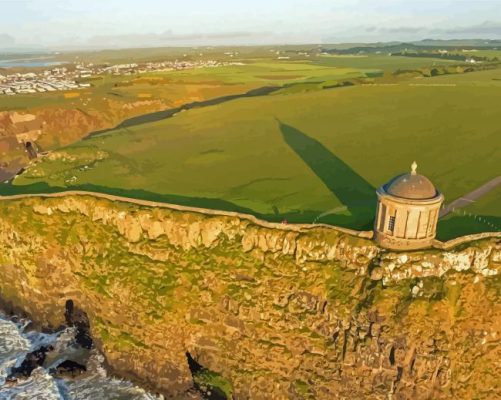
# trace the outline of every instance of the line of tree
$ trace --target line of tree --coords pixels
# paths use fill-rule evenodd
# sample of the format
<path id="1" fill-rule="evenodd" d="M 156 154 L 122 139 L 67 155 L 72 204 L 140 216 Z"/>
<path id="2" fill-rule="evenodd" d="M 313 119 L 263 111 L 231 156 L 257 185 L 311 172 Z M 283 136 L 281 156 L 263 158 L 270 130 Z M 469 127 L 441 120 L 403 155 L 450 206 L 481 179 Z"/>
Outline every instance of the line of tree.
<path id="1" fill-rule="evenodd" d="M 447 53 L 433 52 L 411 52 L 403 51 L 399 52 L 391 53 L 392 56 L 398 56 L 424 58 L 438 58 L 447 60 L 462 61 L 470 60 L 481 61 L 498 61 L 497 58 L 490 59 L 486 57 L 466 55 L 462 54 Z"/>
<path id="2" fill-rule="evenodd" d="M 445 66 L 427 67 L 415 69 L 399 69 L 392 73 L 396 76 L 407 75 L 427 77 L 431 77 L 440 75 L 457 74 L 467 73 L 476 71 L 487 70 L 496 68 L 496 65 L 491 63 L 492 64 L 482 64 L 463 66 L 464 65 L 449 66 Z"/>

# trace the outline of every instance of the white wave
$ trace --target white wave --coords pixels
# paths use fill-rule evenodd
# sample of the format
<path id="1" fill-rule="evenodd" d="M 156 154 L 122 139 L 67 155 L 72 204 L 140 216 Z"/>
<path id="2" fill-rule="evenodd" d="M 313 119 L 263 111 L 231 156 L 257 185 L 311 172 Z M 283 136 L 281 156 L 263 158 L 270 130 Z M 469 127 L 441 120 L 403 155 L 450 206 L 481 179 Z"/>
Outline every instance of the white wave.
<path id="1" fill-rule="evenodd" d="M 30 348 L 30 342 L 22 336 L 17 326 L 13 322 L 6 320 L 0 319 L 0 387 L 5 383 L 5 379 L 8 375 L 8 371 L 14 366 L 15 366 L 19 358 L 27 352 Z"/>
<path id="2" fill-rule="evenodd" d="M 5 385 L 0 388 L 0 400 L 63 400 L 55 381 L 43 368 L 37 368 L 31 374 L 30 378 L 18 382 L 14 385 L 11 386 Z"/>
<path id="3" fill-rule="evenodd" d="M 30 322 L 22 319 L 15 323 L 0 316 L 0 400 L 94 400 L 98 399 L 123 400 L 160 400 L 164 397 L 153 395 L 125 380 L 109 377 L 104 366 L 104 356 L 96 350 L 92 350 L 89 357 L 87 350 L 80 348 L 76 343 L 75 338 L 76 328 L 68 328 L 56 333 L 50 334 L 25 330 Z M 12 383 L 6 383 L 5 379 L 8 375 L 12 367 L 20 365 L 28 353 L 37 350 L 41 346 L 51 346 L 55 349 L 48 353 L 45 368 L 38 368 L 34 370 L 29 378 Z M 85 360 L 88 372 L 76 379 L 56 379 L 47 372 L 68 358 L 75 361 Z"/>
<path id="4" fill-rule="evenodd" d="M 69 380 L 59 385 L 70 400 L 86 400 L 100 398 L 122 400 L 158 400 L 161 398 L 151 394 L 127 381 L 115 378 L 109 377 L 103 366 L 105 356 L 94 350 L 87 364 L 88 374 L 83 378 L 76 380 Z"/>

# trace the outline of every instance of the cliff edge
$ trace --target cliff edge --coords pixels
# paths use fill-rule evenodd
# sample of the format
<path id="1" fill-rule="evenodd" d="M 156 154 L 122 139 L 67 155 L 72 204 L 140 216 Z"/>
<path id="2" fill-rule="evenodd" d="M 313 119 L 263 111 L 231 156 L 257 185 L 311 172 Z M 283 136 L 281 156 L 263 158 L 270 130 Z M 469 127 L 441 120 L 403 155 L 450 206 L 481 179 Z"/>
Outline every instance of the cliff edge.
<path id="1" fill-rule="evenodd" d="M 208 383 L 234 399 L 434 399 L 457 398 L 493 399 L 501 397 L 499 375 L 501 310 L 500 303 L 501 238 L 490 238 L 461 244 L 450 249 L 434 249 L 398 253 L 380 249 L 370 240 L 328 228 L 263 224 L 234 215 L 208 215 L 200 212 L 150 207 L 85 196 L 69 195 L 55 198 L 35 197 L 0 201 L 0 297 L 28 313 L 37 323 L 54 328 L 65 323 L 65 307 L 69 302 L 87 315 L 94 341 L 105 355 L 109 365 L 116 373 L 142 382 L 167 396 L 182 399 L 194 384 L 194 366 L 204 369 Z"/>

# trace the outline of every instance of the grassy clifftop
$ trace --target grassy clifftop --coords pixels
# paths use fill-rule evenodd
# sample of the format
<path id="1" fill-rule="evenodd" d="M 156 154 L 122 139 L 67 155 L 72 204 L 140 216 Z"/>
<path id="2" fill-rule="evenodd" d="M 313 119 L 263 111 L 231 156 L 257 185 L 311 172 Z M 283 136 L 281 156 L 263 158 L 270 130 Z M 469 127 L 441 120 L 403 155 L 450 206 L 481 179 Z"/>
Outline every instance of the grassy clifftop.
<path id="1" fill-rule="evenodd" d="M 390 393 L 401 399 L 477 398 L 491 399 L 500 393 L 495 364 L 499 358 L 498 327 L 501 321 L 499 301 L 501 250 L 499 240 L 492 239 L 468 244 L 450 251 L 433 250 L 404 253 L 384 252 L 369 241 L 325 228 L 268 227 L 236 216 L 205 215 L 200 213 L 144 207 L 85 196 L 72 196 L 49 199 L 35 198 L 0 202 L 0 297 L 21 307 L 39 323 L 56 326 L 64 321 L 64 305 L 69 298 L 88 315 L 93 336 L 115 372 L 141 380 L 170 396 L 181 397 L 193 384 L 215 386 L 219 392 L 240 399 L 328 399 L 336 397 L 386 399 Z M 193 379 L 193 361 L 203 371 Z"/>
<path id="2" fill-rule="evenodd" d="M 447 204 L 495 178 L 500 155 L 497 103 L 501 81 L 501 69 L 464 74 L 454 74 L 430 78 L 402 79 L 389 84 L 380 81 L 329 90 L 300 91 L 286 94 L 278 92 L 265 96 L 245 98 L 217 105 L 190 110 L 168 119 L 119 128 L 67 147 L 32 165 L 7 189 L 20 193 L 80 189 L 106 193 L 121 193 L 130 197 L 145 198 L 209 208 L 246 211 L 270 220 L 310 223 L 318 221 L 356 229 L 371 229 L 376 205 L 375 189 L 397 175 L 407 171 L 415 158 L 421 171 L 445 194 Z M 501 227 L 500 209 L 480 201 L 471 212 L 474 217 L 455 214 L 437 228 L 442 240 Z M 302 64 L 295 64 L 291 72 L 304 74 Z M 499 201 L 499 192 L 492 192 L 494 203 Z"/>

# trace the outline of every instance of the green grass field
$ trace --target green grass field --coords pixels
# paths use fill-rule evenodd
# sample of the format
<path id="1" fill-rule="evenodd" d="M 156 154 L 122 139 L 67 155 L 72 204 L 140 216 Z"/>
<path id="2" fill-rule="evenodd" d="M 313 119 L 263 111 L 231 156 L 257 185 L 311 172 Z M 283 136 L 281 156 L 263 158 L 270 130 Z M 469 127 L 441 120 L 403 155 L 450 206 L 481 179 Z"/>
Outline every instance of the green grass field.
<path id="1" fill-rule="evenodd" d="M 466 54 L 470 56 L 486 57 L 490 59 L 501 59 L 501 50 L 495 49 L 484 49 L 480 50 L 466 50 L 461 52 L 457 52 L 457 54 Z"/>
<path id="2" fill-rule="evenodd" d="M 414 159 L 419 162 L 419 171 L 428 176 L 446 196 L 447 201 L 452 201 L 498 175 L 500 170 L 501 138 L 499 127 L 499 96 L 501 88 L 501 69 L 482 72 L 398 81 L 393 85 L 364 85 L 309 92 L 239 99 L 218 105 L 185 111 L 169 119 L 111 131 L 65 148 L 31 167 L 6 190 L 18 192 L 62 190 L 72 187 L 204 207 L 250 212 L 271 220 L 287 219 L 292 222 L 326 222 L 359 229 L 371 227 L 375 204 L 374 189 L 399 173 L 406 172 Z M 479 201 L 473 211 L 499 224 L 499 190 L 490 201 Z M 462 228 L 457 233 L 479 230 L 453 215 L 444 222 L 443 238 L 454 237 L 456 221 Z M 294 64 L 286 69 L 289 74 L 303 74 L 304 65 Z M 332 79 L 332 71 L 325 75 L 324 68 L 311 69 L 325 78 Z M 246 79 L 256 76 L 256 70 L 245 71 Z M 284 74 L 283 69 L 266 74 Z"/>
<path id="3" fill-rule="evenodd" d="M 87 80 L 93 87 L 61 92 L 28 94 L 9 96 L 0 95 L 0 111 L 16 111 L 37 114 L 46 123 L 44 133 L 37 141 L 39 148 L 46 150 L 52 150 L 76 141 L 94 130 L 100 130 L 113 127 L 127 119 L 154 112 L 172 109 L 188 104 L 239 95 L 264 87 L 277 87 L 293 85 L 287 89 L 292 91 L 292 86 L 305 85 L 311 90 L 317 90 L 323 86 L 332 86 L 351 79 L 364 78 L 378 72 L 370 69 L 344 68 L 327 67 L 304 61 L 277 60 L 276 57 L 265 59 L 247 59 L 245 64 L 211 68 L 198 68 L 176 71 L 166 71 L 119 76 L 103 75 Z M 22 152 L 16 151 L 4 143 L 6 139 L 0 134 L 0 151 L 1 161 L 12 163 L 19 159 L 21 164 L 10 168 L 19 168 L 27 162 Z M 15 132 L 24 127 L 11 127 L 10 132 Z M 1 178 L 5 175 L 0 171 Z"/>
<path id="4" fill-rule="evenodd" d="M 501 231 L 501 187 L 498 187 L 491 192 L 465 208 L 455 211 L 440 221 L 440 234 L 443 239 L 449 239 L 466 234 L 472 233 L 491 232 L 497 232 Z"/>
<path id="5" fill-rule="evenodd" d="M 0 110 L 28 110 L 41 107 L 81 108 L 87 111 L 99 110 L 107 98 L 123 102 L 137 100 L 139 94 L 147 93 L 152 98 L 174 103 L 191 95 L 202 97 L 205 93 L 208 98 L 218 94 L 219 89 L 240 84 L 245 86 L 241 89 L 250 89 L 265 85 L 281 85 L 302 82 L 325 82 L 376 75 L 385 72 L 393 72 L 400 69 L 414 69 L 439 65 L 454 65 L 458 62 L 428 58 L 391 57 L 385 54 L 362 56 L 331 56 L 314 54 L 310 57 L 296 53 L 302 48 L 295 46 L 282 46 L 278 47 L 255 47 L 233 49 L 219 48 L 215 49 L 197 50 L 185 48 L 171 49 L 141 49 L 84 53 L 70 53 L 59 56 L 60 61 L 126 62 L 134 58 L 137 62 L 173 59 L 192 60 L 214 59 L 227 62 L 241 62 L 245 64 L 218 68 L 207 68 L 144 74 L 129 76 L 103 76 L 91 81 L 92 89 L 79 90 L 81 97 L 66 99 L 63 92 L 18 95 L 14 96 L 0 96 Z M 290 60 L 278 60 L 275 49 L 283 55 L 290 56 Z M 228 90 L 222 89 L 221 95 L 227 94 Z M 229 49 L 236 57 L 227 55 Z"/>
<path id="6" fill-rule="evenodd" d="M 93 87 L 71 91 L 79 94 L 73 97 L 68 97 L 66 92 L 27 94 L 12 96 L 0 96 L 0 111 L 17 110 L 27 110 L 52 107 L 71 109 L 78 108 L 91 113 L 106 110 L 108 101 L 118 102 L 123 105 L 137 100 L 160 100 L 166 104 L 173 106 L 191 101 L 199 101 L 230 94 L 241 93 L 264 86 L 279 86 L 304 82 L 336 82 L 340 80 L 365 77 L 378 72 L 378 70 L 369 68 L 337 67 L 322 66 L 311 62 L 295 62 L 264 59 L 249 59 L 245 65 L 236 65 L 214 68 L 200 68 L 177 71 L 156 72 L 123 76 L 102 75 L 88 81 Z"/>
<path id="7" fill-rule="evenodd" d="M 375 54 L 369 54 L 367 55 L 344 55 L 340 56 L 336 55 L 321 55 L 315 62 L 319 65 L 338 67 L 346 67 L 371 69 L 369 68 L 378 69 L 384 71 L 394 71 L 400 69 L 416 69 L 424 67 L 437 66 L 446 66 L 457 65 L 458 61 L 444 60 L 433 58 L 416 58 Z"/>

